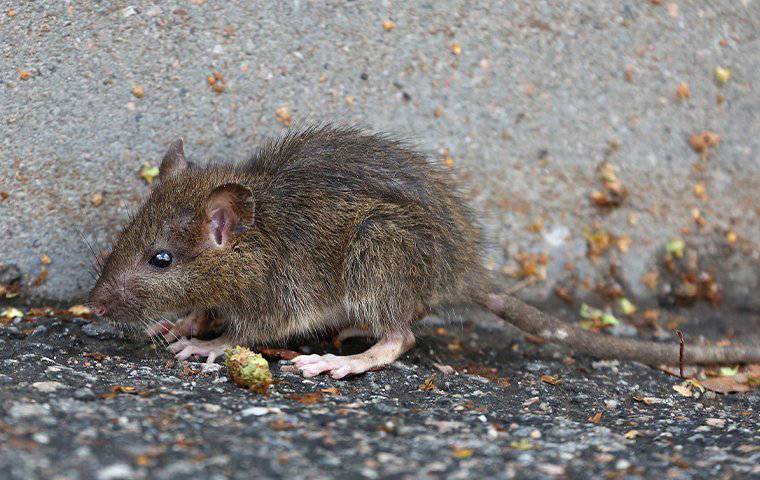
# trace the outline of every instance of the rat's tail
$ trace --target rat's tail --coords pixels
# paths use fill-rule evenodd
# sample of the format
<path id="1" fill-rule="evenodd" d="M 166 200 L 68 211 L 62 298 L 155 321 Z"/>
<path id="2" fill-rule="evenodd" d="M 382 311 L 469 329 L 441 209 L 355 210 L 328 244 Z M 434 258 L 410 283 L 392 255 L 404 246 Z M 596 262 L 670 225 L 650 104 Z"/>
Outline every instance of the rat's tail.
<path id="1" fill-rule="evenodd" d="M 680 345 L 677 341 L 672 344 L 621 338 L 590 332 L 562 321 L 539 310 L 510 295 L 487 294 L 476 298 L 476 302 L 501 318 L 527 333 L 540 337 L 552 342 L 565 345 L 578 352 L 585 353 L 603 359 L 633 360 L 652 365 L 678 365 Z M 686 345 L 684 349 L 683 363 L 693 365 L 706 365 L 748 363 L 760 363 L 760 345 L 738 345 L 727 347 L 705 346 L 706 345 L 692 346 Z"/>

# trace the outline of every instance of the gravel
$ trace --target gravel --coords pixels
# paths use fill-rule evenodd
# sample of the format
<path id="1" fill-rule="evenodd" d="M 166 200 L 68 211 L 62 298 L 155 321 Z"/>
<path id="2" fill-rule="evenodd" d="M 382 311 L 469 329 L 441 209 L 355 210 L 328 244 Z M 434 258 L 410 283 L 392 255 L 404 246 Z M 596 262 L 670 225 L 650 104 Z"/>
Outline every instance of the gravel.
<path id="1" fill-rule="evenodd" d="M 511 478 L 534 479 L 575 478 L 749 478 L 760 475 L 760 424 L 757 410 L 760 394 L 682 396 L 671 388 L 680 381 L 656 369 L 630 362 L 602 361 L 575 355 L 554 346 L 527 343 L 514 331 L 477 312 L 463 311 L 450 314 L 459 320 L 442 329 L 441 318 L 430 318 L 420 327 L 418 347 L 385 369 L 343 381 L 322 377 L 307 380 L 288 371 L 288 362 L 272 362 L 275 383 L 266 397 L 243 390 L 227 380 L 225 367 L 204 374 L 199 363 L 178 363 L 162 348 L 144 340 L 89 334 L 98 323 L 73 323 L 69 317 L 27 318 L 16 326 L 0 325 L 0 470 L 7 479 L 238 478 Z M 707 331 L 699 326 L 719 322 L 738 336 L 755 331 L 760 316 L 701 309 L 671 312 L 695 319 L 682 327 L 694 338 Z M 343 354 L 361 350 L 366 344 L 348 341 Z M 329 347 L 329 342 L 319 342 L 303 347 L 319 352 Z M 443 374 L 434 364 L 454 367 L 455 374 Z M 542 374 L 560 379 L 555 386 L 540 380 Z M 649 404 L 635 398 L 652 397 Z"/>

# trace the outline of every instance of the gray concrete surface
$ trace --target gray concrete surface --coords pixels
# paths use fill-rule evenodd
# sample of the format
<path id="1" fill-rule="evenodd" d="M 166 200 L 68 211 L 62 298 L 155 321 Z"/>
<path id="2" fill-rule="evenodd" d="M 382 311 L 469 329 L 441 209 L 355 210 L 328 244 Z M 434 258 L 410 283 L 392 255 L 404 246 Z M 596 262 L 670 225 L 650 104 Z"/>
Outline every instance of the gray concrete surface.
<path id="1" fill-rule="evenodd" d="M 353 122 L 409 137 L 438 159 L 446 148 L 493 240 L 488 262 L 495 269 L 510 265 L 519 250 L 550 253 L 549 279 L 520 292 L 527 297 L 546 301 L 555 282 L 567 276 L 564 266 L 569 260 L 591 284 L 608 271 L 610 260 L 619 265 L 617 277 L 629 297 L 650 302 L 655 296 L 638 279 L 655 265 L 663 245 L 684 227 L 695 227 L 690 212 L 697 207 L 707 223 L 703 230 L 684 237 L 714 264 L 727 297 L 735 303 L 757 306 L 760 187 L 760 1 L 720 1 L 560 1 L 510 2 L 503 1 L 327 2 L 174 1 L 24 2 L 1 0 L 0 17 L 0 190 L 9 194 L 0 204 L 0 262 L 20 268 L 26 298 L 71 300 L 81 296 L 92 283 L 86 269 L 89 253 L 79 233 L 102 250 L 149 188 L 137 174 L 144 162 L 156 164 L 172 137 L 183 135 L 189 157 L 196 162 L 243 160 L 266 137 L 280 134 L 285 127 L 276 119 L 276 109 L 288 108 L 295 125 L 316 121 Z M 607 157 L 619 168 L 618 175 L 631 194 L 622 207 L 605 212 L 589 203 L 589 194 L 600 186 L 595 167 Z M 611 233 L 631 235 L 632 245 L 626 254 L 612 250 L 596 263 L 587 259 L 583 228 L 596 222 Z M 688 136 L 706 129 L 720 134 L 721 142 L 704 161 L 689 147 Z M 224 75 L 227 90 L 217 95 L 205 79 L 216 70 Z M 731 80 L 719 86 L 713 72 L 718 65 L 731 69 Z M 688 82 L 692 97 L 678 101 L 674 92 L 680 82 Z M 49 256 L 48 277 L 36 287 L 43 254 Z M 691 191 L 697 182 L 705 183 L 708 199 L 699 201 Z M 527 228 L 543 216 L 545 228 L 537 234 Z M 738 240 L 731 245 L 724 239 L 730 229 Z M 145 89 L 141 99 L 131 93 L 136 85 Z M 102 194 L 102 205 L 93 206 L 92 195 Z M 396 23 L 391 31 L 382 28 L 387 19 Z M 620 147 L 606 155 L 612 141 Z"/>

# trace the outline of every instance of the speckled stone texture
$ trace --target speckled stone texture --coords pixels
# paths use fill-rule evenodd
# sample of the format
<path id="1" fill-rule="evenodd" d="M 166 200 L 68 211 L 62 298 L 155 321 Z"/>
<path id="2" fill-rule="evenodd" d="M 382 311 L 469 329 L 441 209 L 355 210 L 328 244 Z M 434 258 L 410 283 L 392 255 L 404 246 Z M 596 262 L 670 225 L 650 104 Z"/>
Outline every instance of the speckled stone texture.
<path id="1" fill-rule="evenodd" d="M 229 381 L 224 366 L 203 374 L 199 363 L 175 363 L 170 354 L 146 341 L 126 341 L 118 330 L 72 316 L 29 318 L 0 326 L 0 478 L 6 479 L 119 479 L 258 478 L 351 479 L 486 478 L 549 479 L 586 478 L 650 479 L 755 478 L 760 476 L 759 391 L 721 396 L 711 392 L 686 398 L 672 389 L 682 381 L 644 365 L 624 362 L 598 362 L 546 345 L 533 345 L 492 319 L 461 311 L 447 327 L 439 318 L 430 318 L 418 331 L 419 345 L 388 368 L 343 381 L 322 377 L 307 380 L 288 371 L 287 361 L 271 363 L 275 382 L 266 397 L 243 390 Z M 691 315 L 688 340 L 695 343 L 700 332 L 714 337 L 715 314 L 707 310 Z M 757 317 L 726 315 L 720 323 L 745 334 Z M 343 354 L 367 348 L 364 342 L 346 342 Z M 307 345 L 303 351 L 323 351 L 329 343 Z M 558 380 L 554 385 L 540 379 L 543 374 Z M 445 374 L 435 364 L 451 367 L 453 373 Z"/>
<path id="2" fill-rule="evenodd" d="M 137 174 L 144 163 L 156 164 L 172 138 L 183 135 L 190 160 L 198 162 L 243 161 L 265 137 L 281 135 L 288 115 L 294 126 L 323 121 L 349 122 L 400 134 L 455 168 L 490 235 L 489 266 L 514 268 L 518 251 L 549 253 L 548 278 L 520 291 L 526 299 L 547 301 L 556 282 L 567 278 L 566 262 L 574 263 L 576 277 L 597 281 L 616 263 L 616 276 L 631 299 L 651 302 L 656 295 L 639 278 L 654 267 L 665 243 L 678 235 L 695 244 L 702 258 L 725 267 L 715 273 L 733 305 L 757 308 L 760 183 L 760 95 L 757 83 L 760 72 L 760 2 L 748 0 L 694 1 L 558 1 L 270 2 L 190 0 L 154 3 L 117 1 L 65 2 L 0 2 L 0 190 L 9 196 L 0 201 L 0 263 L 20 268 L 26 298 L 68 300 L 83 296 L 92 281 L 86 271 L 90 254 L 82 238 L 103 250 L 149 188 Z M 631 193 L 620 208 L 604 211 L 591 204 L 590 194 L 602 187 L 595 168 L 606 159 L 618 167 L 618 178 Z M 631 236 L 628 253 L 612 248 L 596 263 L 588 259 L 583 229 L 596 223 L 611 234 Z M 719 134 L 722 142 L 703 159 L 689 147 L 689 136 L 707 130 Z M 206 77 L 220 71 L 224 79 L 224 93 L 216 93 Z M 713 74 L 719 65 L 731 70 L 731 79 L 721 86 Z M 678 100 L 675 91 L 681 82 L 689 84 L 690 98 Z M 46 279 L 40 279 L 41 255 L 50 256 Z M 691 216 L 694 208 L 707 223 L 700 230 Z M 703 182 L 707 196 L 698 199 L 692 190 Z"/>

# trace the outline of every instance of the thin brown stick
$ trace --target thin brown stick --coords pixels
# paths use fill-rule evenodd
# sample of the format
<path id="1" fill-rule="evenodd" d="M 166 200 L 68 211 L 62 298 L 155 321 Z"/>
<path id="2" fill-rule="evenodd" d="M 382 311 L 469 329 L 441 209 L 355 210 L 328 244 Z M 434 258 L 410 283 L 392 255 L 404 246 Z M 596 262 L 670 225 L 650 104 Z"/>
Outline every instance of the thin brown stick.
<path id="1" fill-rule="evenodd" d="M 684 372 L 683 368 L 684 360 L 683 362 L 684 356 L 684 334 L 679 330 L 675 330 L 679 338 L 679 374 L 682 379 L 684 378 Z"/>
<path id="2" fill-rule="evenodd" d="M 562 321 L 537 309 L 514 297 L 507 295 L 488 294 L 474 300 L 481 305 L 508 322 L 527 333 L 567 346 L 577 352 L 584 353 L 604 359 L 632 360 L 655 366 L 663 364 L 710 365 L 742 363 L 760 363 L 760 345 L 735 345 L 728 347 L 722 347 L 707 345 L 678 351 L 671 343 L 625 339 L 586 331 L 577 326 Z"/>

